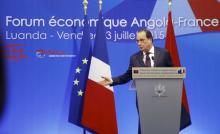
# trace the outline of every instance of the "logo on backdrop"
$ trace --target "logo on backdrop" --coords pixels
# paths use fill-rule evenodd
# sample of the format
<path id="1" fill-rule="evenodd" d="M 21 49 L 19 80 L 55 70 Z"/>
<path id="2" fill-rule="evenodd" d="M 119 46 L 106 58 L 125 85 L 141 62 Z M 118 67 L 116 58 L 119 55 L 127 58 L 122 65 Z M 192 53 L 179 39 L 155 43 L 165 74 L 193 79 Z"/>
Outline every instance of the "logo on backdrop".
<path id="1" fill-rule="evenodd" d="M 71 54 L 67 54 L 67 53 L 63 51 L 54 50 L 50 50 L 38 49 L 40 50 L 36 50 L 35 54 L 37 58 L 43 59 L 44 58 L 73 58 L 77 55 Z"/>
<path id="2" fill-rule="evenodd" d="M 24 48 L 25 48 L 25 45 L 21 44 L 7 44 L 9 45 L 4 45 L 3 48 L 4 58 L 8 59 L 12 61 L 19 61 L 19 60 L 28 58 L 27 52 L 26 52 Z"/>
<path id="3" fill-rule="evenodd" d="M 8 44 L 3 46 L 3 52 L 4 58 L 9 60 L 10 61 L 14 61 L 16 62 L 24 59 L 31 58 L 36 58 L 36 57 L 41 59 L 48 58 L 74 58 L 77 56 L 74 54 L 71 53 L 73 52 L 69 52 L 58 50 L 46 50 L 42 49 L 34 50 L 28 50 L 28 46 L 23 44 Z"/>

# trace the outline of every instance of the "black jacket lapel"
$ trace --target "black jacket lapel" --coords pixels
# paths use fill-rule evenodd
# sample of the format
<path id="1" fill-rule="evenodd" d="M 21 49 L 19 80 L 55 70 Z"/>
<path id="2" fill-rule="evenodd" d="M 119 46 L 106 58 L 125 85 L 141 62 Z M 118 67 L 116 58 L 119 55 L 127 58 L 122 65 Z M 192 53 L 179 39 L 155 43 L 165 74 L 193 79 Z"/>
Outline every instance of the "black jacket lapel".
<path id="1" fill-rule="evenodd" d="M 160 53 L 158 48 L 154 47 L 154 67 L 157 67 L 158 65 L 158 61 L 160 58 Z"/>
<path id="2" fill-rule="evenodd" d="M 143 60 L 143 54 L 141 50 L 138 54 L 137 58 L 139 65 L 137 66 L 145 66 Z"/>

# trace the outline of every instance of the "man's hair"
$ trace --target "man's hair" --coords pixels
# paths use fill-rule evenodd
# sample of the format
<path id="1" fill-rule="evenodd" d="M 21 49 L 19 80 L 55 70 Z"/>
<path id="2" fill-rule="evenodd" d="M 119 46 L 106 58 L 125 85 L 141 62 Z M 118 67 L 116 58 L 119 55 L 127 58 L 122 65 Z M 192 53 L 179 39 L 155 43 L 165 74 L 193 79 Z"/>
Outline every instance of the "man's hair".
<path id="1" fill-rule="evenodd" d="M 141 32 L 145 32 L 147 38 L 152 40 L 153 43 L 153 37 L 151 32 L 145 28 L 143 28 L 137 31 L 138 33 Z"/>

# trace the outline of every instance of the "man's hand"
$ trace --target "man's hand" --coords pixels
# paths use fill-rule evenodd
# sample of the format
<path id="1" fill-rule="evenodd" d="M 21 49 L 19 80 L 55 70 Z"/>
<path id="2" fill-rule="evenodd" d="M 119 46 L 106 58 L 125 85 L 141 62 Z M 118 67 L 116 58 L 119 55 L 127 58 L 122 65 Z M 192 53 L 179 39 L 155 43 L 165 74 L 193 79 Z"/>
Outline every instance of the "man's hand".
<path id="1" fill-rule="evenodd" d="M 102 78 L 105 79 L 99 82 L 98 83 L 104 86 L 107 86 L 113 83 L 112 79 L 108 77 L 103 77 L 102 75 Z"/>

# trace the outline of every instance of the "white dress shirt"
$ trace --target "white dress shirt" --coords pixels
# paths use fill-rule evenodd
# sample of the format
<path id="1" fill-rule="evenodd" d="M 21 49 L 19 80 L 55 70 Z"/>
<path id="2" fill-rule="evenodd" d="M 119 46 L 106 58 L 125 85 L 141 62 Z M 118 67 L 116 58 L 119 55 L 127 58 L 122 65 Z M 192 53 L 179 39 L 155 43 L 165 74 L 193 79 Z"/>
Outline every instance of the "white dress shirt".
<path id="1" fill-rule="evenodd" d="M 154 58 L 151 57 L 154 57 L 154 47 L 153 45 L 149 51 L 150 54 L 149 55 L 151 66 L 152 67 L 154 67 Z M 144 58 L 143 56 L 143 61 L 145 64 L 146 58 L 146 54 L 147 53 L 143 52 Z"/>

